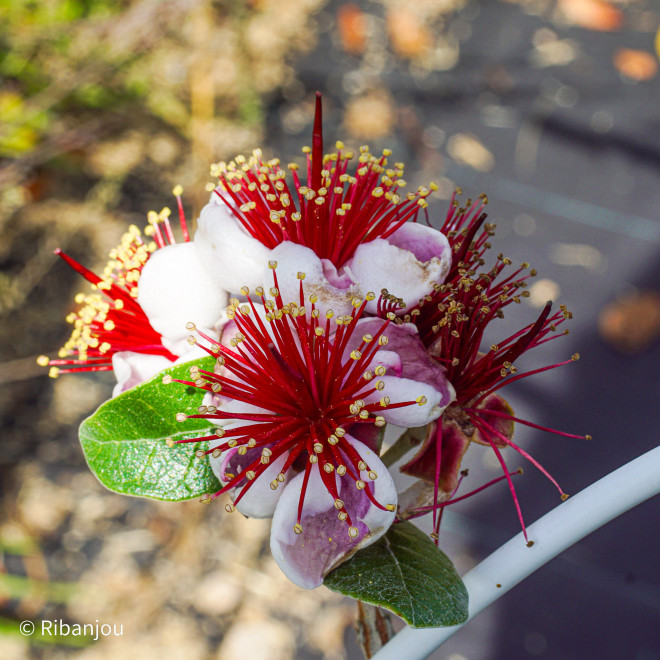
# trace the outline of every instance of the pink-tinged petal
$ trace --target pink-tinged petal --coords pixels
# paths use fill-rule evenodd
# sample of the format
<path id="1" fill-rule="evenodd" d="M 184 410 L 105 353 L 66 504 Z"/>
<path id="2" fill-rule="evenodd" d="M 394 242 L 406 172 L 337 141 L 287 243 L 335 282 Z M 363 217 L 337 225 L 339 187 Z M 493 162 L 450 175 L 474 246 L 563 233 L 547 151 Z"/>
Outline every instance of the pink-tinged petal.
<path id="1" fill-rule="evenodd" d="M 439 492 L 449 494 L 454 491 L 458 483 L 458 476 L 462 459 L 469 445 L 470 439 L 463 433 L 455 420 L 442 420 L 440 471 L 438 486 Z M 437 464 L 437 422 L 429 426 L 425 440 L 411 460 L 400 467 L 401 472 L 423 480 L 431 484 L 435 484 Z M 440 496 L 440 500 L 447 498 Z"/>
<path id="2" fill-rule="evenodd" d="M 412 323 L 405 323 L 401 324 L 389 324 L 384 333 L 388 340 L 387 347 L 387 352 L 392 352 L 399 356 L 401 368 L 395 371 L 395 375 L 419 381 L 433 386 L 442 391 L 447 390 L 446 370 L 441 364 L 431 357 L 420 339 L 416 326 Z M 375 335 L 383 323 L 381 319 L 369 318 L 358 320 L 357 327 L 360 332 Z M 381 349 L 376 356 L 386 352 Z M 387 363 L 383 361 L 383 365 L 387 367 Z"/>
<path id="3" fill-rule="evenodd" d="M 455 391 L 447 379 L 445 368 L 429 356 L 418 335 L 417 329 L 411 322 L 398 325 L 390 323 L 383 334 L 387 337 L 387 350 L 379 350 L 375 358 L 376 363 L 381 355 L 394 354 L 398 356 L 401 367 L 379 378 L 385 383 L 385 388 L 366 397 L 365 401 L 372 404 L 385 396 L 389 397 L 391 404 L 414 400 L 421 396 L 426 397 L 427 401 L 423 406 L 410 406 L 399 408 L 385 408 L 379 413 L 388 421 L 398 426 L 407 427 L 422 426 L 437 418 L 455 398 Z M 375 336 L 384 323 L 381 319 L 369 318 L 359 320 L 356 327 L 360 334 L 368 333 Z"/>
<path id="4" fill-rule="evenodd" d="M 364 366 L 372 371 L 379 366 L 384 367 L 390 375 L 400 376 L 404 368 L 402 360 L 398 353 L 388 350 L 380 349 L 368 363 Z M 352 351 L 355 347 L 351 347 Z"/>
<path id="5" fill-rule="evenodd" d="M 300 304 L 300 280 L 296 277 L 299 272 L 304 273 L 303 287 L 306 308 L 312 309 L 308 297 L 315 294 L 317 298 L 315 305 L 323 318 L 329 309 L 337 315 L 349 314 L 353 308 L 351 302 L 354 298 L 360 296 L 360 290 L 349 274 L 342 270 L 338 272 L 328 260 L 321 260 L 311 249 L 298 244 L 286 241 L 277 246 L 272 252 L 270 259 L 277 261 L 277 276 L 280 293 L 285 304 L 292 302 Z M 272 286 L 272 271 L 268 268 L 263 277 L 263 286 L 268 291 Z"/>
<path id="6" fill-rule="evenodd" d="M 491 394 L 484 399 L 476 408 L 476 410 L 484 410 L 482 414 L 476 413 L 476 416 L 481 417 L 493 428 L 500 434 L 510 440 L 513 438 L 515 424 L 513 420 L 497 415 L 488 415 L 487 412 L 490 411 L 504 415 L 514 416 L 514 411 L 504 398 L 496 394 Z M 488 446 L 492 443 L 501 448 L 508 446 L 496 432 L 489 432 L 487 439 L 483 434 L 488 432 L 487 428 L 483 430 L 476 429 L 472 439 L 477 443 Z"/>
<path id="7" fill-rule="evenodd" d="M 389 243 L 413 253 L 418 261 L 422 263 L 428 263 L 436 260 L 441 263 L 442 280 L 446 276 L 451 264 L 451 249 L 447 237 L 439 231 L 425 225 L 407 222 L 400 227 L 387 238 Z"/>
<path id="8" fill-rule="evenodd" d="M 271 535 L 271 550 L 276 561 L 287 577 L 300 587 L 311 589 L 321 585 L 326 574 L 360 549 L 373 543 L 385 533 L 394 520 L 394 512 L 380 509 L 371 503 L 363 490 L 357 489 L 354 482 L 347 477 L 335 476 L 338 491 L 353 524 L 359 532 L 354 539 L 349 536 L 347 523 L 338 519 L 333 497 L 327 490 L 316 466 L 311 473 L 307 485 L 301 522 L 302 532 L 296 535 L 293 528 L 296 523 L 298 507 L 304 480 L 304 473 L 296 475 L 287 486 L 275 510 Z M 396 492 L 391 476 L 380 460 L 373 452 L 356 440 L 351 440 L 352 445 L 368 465 L 378 475 L 375 481 L 367 481 L 374 489 L 374 498 L 382 504 L 396 504 Z"/>
<path id="9" fill-rule="evenodd" d="M 440 232 L 427 226 L 414 223 L 406 223 L 385 239 L 379 238 L 360 245 L 347 265 L 364 292 L 373 291 L 378 297 L 383 288 L 396 297 L 404 300 L 406 310 L 416 305 L 420 299 L 433 290 L 433 285 L 443 283 L 451 264 L 451 249 L 445 236 Z M 368 304 L 367 310 L 373 314 L 377 311 L 378 298 Z"/>
<path id="10" fill-rule="evenodd" d="M 112 357 L 113 371 L 118 381 L 113 390 L 113 397 L 117 396 L 123 392 L 151 378 L 161 371 L 173 365 L 171 360 L 163 356 L 140 353 L 129 351 L 121 351 L 116 353 Z"/>
<path id="11" fill-rule="evenodd" d="M 252 288 L 261 284 L 262 272 L 270 257 L 270 250 L 246 232 L 227 206 L 214 194 L 210 203 L 203 208 L 198 221 L 198 228 L 193 241 L 201 262 L 217 286 L 229 291 L 238 292 L 243 285 Z"/>
<path id="12" fill-rule="evenodd" d="M 164 337 L 174 341 L 187 336 L 189 332 L 186 328 L 186 323 L 191 321 L 201 328 L 212 328 L 220 316 L 228 301 L 228 294 L 216 285 L 202 266 L 192 243 L 182 243 L 164 247 L 153 253 L 142 270 L 139 281 L 138 294 L 138 302 L 146 314 L 153 328 Z"/>

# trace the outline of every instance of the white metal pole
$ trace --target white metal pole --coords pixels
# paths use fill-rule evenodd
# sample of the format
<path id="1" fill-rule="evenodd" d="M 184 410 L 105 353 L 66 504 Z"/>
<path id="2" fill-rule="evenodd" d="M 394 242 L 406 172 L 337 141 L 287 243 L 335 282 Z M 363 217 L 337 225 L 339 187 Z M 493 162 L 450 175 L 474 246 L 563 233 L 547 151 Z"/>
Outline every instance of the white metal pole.
<path id="1" fill-rule="evenodd" d="M 621 514 L 660 492 L 660 450 L 659 446 L 609 474 L 558 506 L 528 528 L 528 536 L 535 544 L 529 549 L 521 533 L 511 539 L 465 575 L 464 580 L 470 599 L 468 621 L 540 567 L 572 545 Z M 451 627 L 419 629 L 404 628 L 373 656 L 372 660 L 423 660 L 465 624 Z"/>

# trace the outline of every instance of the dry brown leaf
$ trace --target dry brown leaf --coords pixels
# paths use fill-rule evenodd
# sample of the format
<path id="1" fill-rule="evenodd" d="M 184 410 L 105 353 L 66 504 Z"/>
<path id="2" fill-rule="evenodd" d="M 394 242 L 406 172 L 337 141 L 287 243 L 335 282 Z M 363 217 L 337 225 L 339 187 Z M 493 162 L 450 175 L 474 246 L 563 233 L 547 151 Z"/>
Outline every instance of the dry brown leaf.
<path id="1" fill-rule="evenodd" d="M 390 42 L 395 53 L 403 58 L 414 59 L 423 56 L 432 46 L 432 34 L 425 26 L 419 17 L 414 14 L 409 8 L 401 6 L 387 8 L 387 25 Z"/>
<path id="2" fill-rule="evenodd" d="M 344 123 L 351 136 L 368 140 L 374 140 L 385 136 L 390 133 L 395 117 L 395 111 L 393 102 L 386 90 L 375 90 L 350 101 L 346 108 Z"/>
<path id="3" fill-rule="evenodd" d="M 471 134 L 467 134 L 460 133 L 452 136 L 448 141 L 447 146 L 447 150 L 449 154 L 453 159 L 462 164 L 467 165 L 478 171 L 485 172 L 489 171 L 493 168 L 495 160 L 493 155 L 481 142 L 477 137 Z"/>
<path id="4" fill-rule="evenodd" d="M 623 21 L 623 16 L 621 11 L 605 0 L 558 0 L 558 6 L 565 19 L 574 25 L 588 29 L 600 31 L 613 31 L 621 28 Z"/>
<path id="5" fill-rule="evenodd" d="M 368 23 L 367 18 L 360 8 L 353 4 L 348 3 L 341 6 L 337 13 L 337 28 L 342 47 L 345 52 L 356 55 L 362 54 L 366 48 L 368 32 Z"/>
<path id="6" fill-rule="evenodd" d="M 640 291 L 625 296 L 605 306 L 599 316 L 598 325 L 601 336 L 618 351 L 625 354 L 635 354 L 643 351 L 651 345 L 660 335 L 660 294 L 653 291 Z"/>
<path id="7" fill-rule="evenodd" d="M 656 58 L 650 53 L 642 50 L 626 49 L 619 49 L 615 54 L 613 60 L 614 65 L 621 74 L 632 80 L 639 81 L 645 81 L 651 79 L 656 75 L 658 67 Z"/>

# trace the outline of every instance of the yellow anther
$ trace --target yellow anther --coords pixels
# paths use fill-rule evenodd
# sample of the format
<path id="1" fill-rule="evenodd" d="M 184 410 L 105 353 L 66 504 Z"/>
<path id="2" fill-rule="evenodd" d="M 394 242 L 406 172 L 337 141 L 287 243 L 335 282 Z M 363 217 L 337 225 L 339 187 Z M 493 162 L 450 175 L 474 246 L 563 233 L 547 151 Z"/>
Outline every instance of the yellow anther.
<path id="1" fill-rule="evenodd" d="M 182 422 L 186 420 L 187 419 L 187 415 L 185 414 L 186 413 L 180 412 L 176 414 L 176 421 L 178 422 Z"/>
<path id="2" fill-rule="evenodd" d="M 301 534 L 303 530 L 302 526 L 298 523 L 296 523 L 293 527 L 294 532 L 297 534 Z"/>
<path id="3" fill-rule="evenodd" d="M 357 537 L 359 533 L 357 527 L 352 526 L 348 528 L 348 533 L 351 538 L 357 538 Z"/>

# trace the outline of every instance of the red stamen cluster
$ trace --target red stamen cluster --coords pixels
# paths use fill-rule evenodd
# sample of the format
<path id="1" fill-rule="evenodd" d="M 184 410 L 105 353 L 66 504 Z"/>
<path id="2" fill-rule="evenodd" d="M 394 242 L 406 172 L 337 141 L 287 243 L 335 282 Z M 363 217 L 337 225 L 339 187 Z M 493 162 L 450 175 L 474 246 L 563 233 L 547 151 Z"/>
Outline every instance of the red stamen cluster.
<path id="1" fill-rule="evenodd" d="M 307 155 L 307 184 L 302 186 L 295 163 L 287 165 L 293 176 L 293 190 L 287 185 L 285 172 L 277 159 L 264 162 L 260 151 L 256 150 L 250 159 L 240 156 L 228 164 L 223 162 L 213 166 L 211 172 L 221 181 L 215 191 L 230 208 L 247 232 L 270 249 L 286 240 L 310 247 L 320 258 L 329 258 L 338 269 L 351 257 L 360 243 L 389 235 L 407 221 L 416 219 L 419 209 L 427 206 L 426 198 L 436 187 L 434 183 L 403 196 L 399 190 L 407 184 L 402 178 L 404 167 L 400 162 L 388 167 L 389 150 L 384 150 L 381 157 L 372 156 L 367 146 L 361 147 L 355 174 L 348 173 L 348 162 L 353 159 L 353 153 L 343 151 L 344 145 L 338 141 L 336 153 L 323 155 L 320 93 L 317 98 L 312 147 L 302 149 Z"/>
<path id="2" fill-rule="evenodd" d="M 499 448 L 509 446 L 531 462 L 556 486 L 563 498 L 567 497 L 555 480 L 537 461 L 511 440 L 511 433 L 504 433 L 497 426 L 497 419 L 519 423 L 566 437 L 586 439 L 591 437 L 565 433 L 540 426 L 516 417 L 505 410 L 496 410 L 487 405 L 487 399 L 503 387 L 520 379 L 568 364 L 580 358 L 577 353 L 569 360 L 519 374 L 514 362 L 526 352 L 569 332 L 554 334 L 558 326 L 573 316 L 562 304 L 559 312 L 551 313 L 552 302 L 548 302 L 535 322 L 526 326 L 497 344 L 493 344 L 487 353 L 480 352 L 486 330 L 491 322 L 504 316 L 504 309 L 512 303 L 518 303 L 530 293 L 525 290 L 528 278 L 537 274 L 525 263 L 508 275 L 504 271 L 512 262 L 500 254 L 491 270 L 479 272 L 484 263 L 483 255 L 490 246 L 487 239 L 494 234 L 494 225 L 485 223 L 486 215 L 483 210 L 488 200 L 483 196 L 478 202 L 460 207 L 454 196 L 442 230 L 446 234 L 453 249 L 453 265 L 444 284 L 438 286 L 398 322 L 414 321 L 431 355 L 446 367 L 448 379 L 456 390 L 456 400 L 443 414 L 443 419 L 456 419 L 470 438 L 476 438 L 492 447 L 504 471 L 524 532 L 525 528 L 514 486 Z"/>
<path id="3" fill-rule="evenodd" d="M 143 233 L 153 241 L 145 241 L 139 229 L 133 225 L 124 235 L 119 246 L 110 252 L 110 260 L 101 278 L 58 248 L 55 253 L 92 285 L 93 292 L 89 294 L 80 293 L 74 298 L 79 308 L 67 316 L 67 321 L 74 326 L 71 336 L 59 352 L 59 359 L 50 359 L 46 356 L 39 356 L 38 363 L 42 366 L 50 366 L 50 377 L 56 377 L 61 373 L 100 371 L 112 370 L 112 356 L 121 350 L 163 356 L 174 361 L 177 357 L 162 345 L 161 336 L 151 326 L 147 317 L 137 301 L 138 283 L 141 272 L 152 252 L 176 242 L 169 219 L 170 210 L 166 208 L 159 213 L 153 211 L 148 214 L 149 224 Z M 182 189 L 179 185 L 173 191 L 177 199 L 180 224 L 184 241 L 189 242 L 190 238 L 181 200 Z"/>
<path id="4" fill-rule="evenodd" d="M 363 399 L 383 389 L 384 383 L 376 378 L 385 374 L 384 366 L 370 367 L 380 347 L 387 343 L 387 320 L 375 335 L 366 334 L 358 340 L 354 336 L 356 323 L 364 312 L 366 301 L 354 300 L 352 314 L 335 318 L 330 310 L 323 320 L 315 307 L 316 297 L 310 296 L 311 309 L 305 309 L 302 285 L 305 273 L 299 273 L 300 287 L 299 303 L 284 304 L 279 292 L 274 261 L 270 263 L 275 279 L 268 299 L 260 286 L 255 291 L 265 310 L 264 318 L 246 288 L 241 291 L 248 299 L 244 305 L 233 299 L 228 311 L 239 329 L 229 348 L 213 343 L 211 339 L 198 332 L 212 346 L 203 348 L 218 360 L 219 373 L 191 368 L 192 382 L 179 381 L 235 401 L 258 406 L 263 412 L 243 413 L 220 410 L 214 406 L 202 406 L 195 415 L 178 414 L 177 419 L 202 418 L 220 422 L 241 420 L 244 424 L 228 430 L 220 429 L 204 438 L 193 438 L 176 442 L 223 441 L 213 449 L 199 452 L 199 456 L 212 453 L 216 457 L 229 450 L 245 455 L 249 449 L 262 450 L 243 471 L 233 476 L 222 489 L 203 498 L 207 502 L 230 490 L 241 488 L 233 501 L 236 505 L 272 462 L 283 456 L 288 456 L 270 488 L 277 489 L 289 470 L 305 471 L 295 530 L 300 533 L 304 499 L 312 470 L 317 470 L 335 503 L 339 518 L 348 524 L 350 536 L 356 536 L 358 531 L 338 494 L 334 473 L 348 475 L 376 507 L 394 511 L 394 504 L 384 506 L 375 500 L 369 481 L 378 477 L 347 440 L 346 431 L 357 422 L 383 427 L 386 421 L 379 413 L 382 409 L 425 404 L 425 397 L 394 404 L 385 395 L 379 402 L 367 404 Z M 232 512 L 235 506 L 228 504 L 226 508 Z"/>

